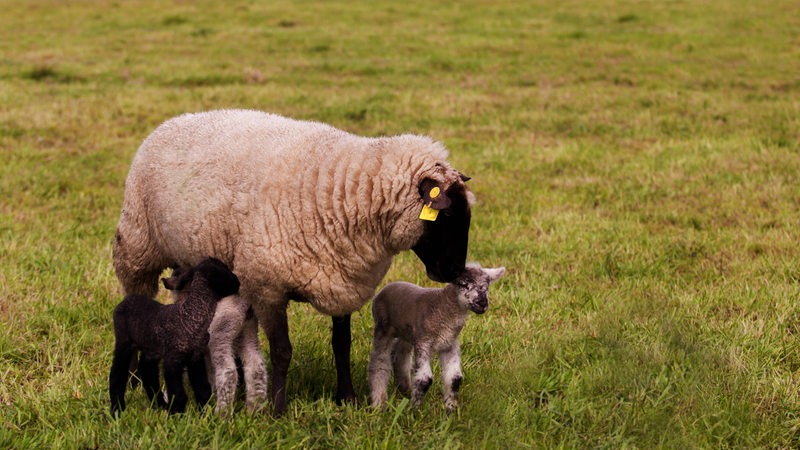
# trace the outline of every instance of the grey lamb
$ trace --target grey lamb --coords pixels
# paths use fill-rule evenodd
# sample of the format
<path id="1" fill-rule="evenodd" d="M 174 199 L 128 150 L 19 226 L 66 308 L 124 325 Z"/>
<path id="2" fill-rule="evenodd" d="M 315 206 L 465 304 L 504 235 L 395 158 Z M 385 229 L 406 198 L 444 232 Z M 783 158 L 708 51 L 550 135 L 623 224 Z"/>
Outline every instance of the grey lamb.
<path id="1" fill-rule="evenodd" d="M 223 262 L 210 257 L 190 269 L 176 269 L 171 277 L 162 279 L 164 286 L 168 289 L 181 292 L 179 302 L 167 306 L 151 298 L 138 295 L 128 295 L 113 311 L 115 339 L 114 355 L 109 377 L 109 391 L 111 402 L 111 413 L 115 416 L 125 409 L 125 393 L 129 378 L 129 369 L 135 359 L 139 359 L 138 374 L 151 401 L 156 400 L 159 405 L 167 407 L 170 413 L 184 412 L 187 401 L 187 396 L 183 386 L 183 372 L 186 367 L 196 400 L 201 408 L 209 400 L 211 393 L 204 362 L 208 347 L 208 330 L 218 303 L 223 298 L 237 293 L 239 289 L 239 279 Z M 165 403 L 159 394 L 158 366 L 159 361 L 163 362 L 164 377 L 169 401 Z"/>
<path id="2" fill-rule="evenodd" d="M 257 322 L 252 307 L 242 308 L 241 298 L 232 295 L 220 301 L 209 329 L 216 332 L 210 334 L 209 345 L 210 364 L 206 367 L 210 370 L 208 376 L 216 397 L 215 412 L 224 416 L 231 413 L 233 406 L 232 401 L 235 395 L 236 385 L 225 381 L 238 379 L 234 355 L 228 350 L 232 349 L 240 361 L 243 372 L 246 395 L 246 408 L 250 413 L 259 409 L 265 404 L 267 396 L 267 371 L 266 362 L 260 348 Z"/>
<path id="3" fill-rule="evenodd" d="M 212 391 L 216 396 L 215 413 L 225 416 L 232 414 L 236 384 L 225 384 L 224 379 L 243 379 L 246 391 L 246 410 L 253 413 L 264 405 L 267 397 L 267 388 L 268 378 L 266 364 L 259 345 L 258 326 L 252 307 L 246 307 L 238 296 L 228 296 L 218 302 L 215 314 L 208 329 L 217 331 L 209 336 L 209 349 L 217 349 L 209 352 L 206 358 L 206 368 Z M 179 303 L 188 297 L 187 288 L 183 290 L 171 290 L 174 303 Z M 237 366 L 231 348 L 241 364 Z M 241 368 L 243 377 L 236 373 L 238 368 Z M 220 370 L 215 370 L 216 367 L 225 368 Z"/>
<path id="4" fill-rule="evenodd" d="M 379 407 L 385 405 L 387 398 L 387 387 L 392 364 L 394 369 L 394 378 L 400 392 L 411 396 L 413 404 L 418 407 L 432 382 L 431 353 L 436 351 L 439 355 L 444 385 L 444 403 L 448 414 L 458 406 L 458 392 L 463 378 L 458 337 L 470 310 L 480 315 L 488 309 L 488 286 L 505 274 L 505 267 L 483 269 L 477 263 L 469 263 L 462 274 L 444 288 L 423 288 L 409 282 L 396 282 L 388 284 L 374 298 L 372 308 L 374 323 L 373 347 L 368 368 L 372 406 Z M 413 354 L 413 385 L 411 376 L 412 350 Z"/>

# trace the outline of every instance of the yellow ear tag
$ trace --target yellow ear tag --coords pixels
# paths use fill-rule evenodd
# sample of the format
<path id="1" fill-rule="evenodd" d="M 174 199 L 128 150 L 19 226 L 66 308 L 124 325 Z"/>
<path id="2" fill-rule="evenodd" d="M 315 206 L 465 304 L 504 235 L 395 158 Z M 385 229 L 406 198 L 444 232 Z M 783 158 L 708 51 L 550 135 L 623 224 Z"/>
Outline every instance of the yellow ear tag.
<path id="1" fill-rule="evenodd" d="M 433 208 L 428 204 L 423 206 L 419 216 L 420 220 L 435 221 L 438 216 L 439 210 Z M 430 190 L 429 195 L 431 199 L 438 197 L 440 193 L 440 188 L 435 186 Z"/>
<path id="2" fill-rule="evenodd" d="M 422 209 L 419 216 L 420 220 L 435 221 L 438 216 L 439 210 L 434 209 L 427 205 L 423 205 Z"/>

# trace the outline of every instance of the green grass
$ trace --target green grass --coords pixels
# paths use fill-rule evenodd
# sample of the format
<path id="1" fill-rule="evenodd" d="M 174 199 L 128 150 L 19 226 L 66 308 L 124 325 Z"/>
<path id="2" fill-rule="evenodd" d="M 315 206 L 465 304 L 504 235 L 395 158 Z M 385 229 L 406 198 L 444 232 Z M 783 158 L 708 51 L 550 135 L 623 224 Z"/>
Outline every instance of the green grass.
<path id="1" fill-rule="evenodd" d="M 800 447 L 800 230 L 800 8 L 796 1 L 751 2 L 739 0 L 637 2 L 617 0 L 558 1 L 392 2 L 61 2 L 0 0 L 0 367 L 0 448 L 555 448 L 755 448 Z M 163 120 L 184 112 L 228 107 L 255 108 L 327 123 L 369 136 L 410 132 L 430 135 L 448 145 L 454 165 L 469 175 L 479 203 L 475 206 L 469 258 L 487 265 L 505 265 L 510 271 L 493 289 L 489 313 L 469 320 L 462 335 L 465 378 L 460 412 L 448 418 L 438 396 L 439 380 L 418 412 L 398 397 L 383 414 L 362 406 L 337 407 L 331 400 L 335 385 L 328 319 L 297 303 L 290 308 L 290 326 L 295 352 L 288 380 L 289 413 L 283 418 L 239 413 L 229 422 L 196 410 L 175 418 L 148 409 L 141 390 L 129 393 L 129 408 L 117 422 L 108 416 L 107 379 L 112 347 L 111 310 L 122 297 L 111 266 L 111 245 L 129 163 L 141 140 Z M 357 391 L 366 399 L 366 368 L 372 336 L 368 308 L 354 315 L 353 369 Z M 427 283 L 421 265 L 411 253 L 400 255 L 386 279 Z"/>

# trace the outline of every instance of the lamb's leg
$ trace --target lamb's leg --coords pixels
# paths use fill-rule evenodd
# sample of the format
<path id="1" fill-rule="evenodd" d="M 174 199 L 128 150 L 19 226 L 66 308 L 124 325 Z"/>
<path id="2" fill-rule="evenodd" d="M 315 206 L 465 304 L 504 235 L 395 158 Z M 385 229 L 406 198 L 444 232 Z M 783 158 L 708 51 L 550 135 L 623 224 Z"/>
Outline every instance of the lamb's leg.
<path id="1" fill-rule="evenodd" d="M 115 236 L 112 253 L 114 269 L 125 295 L 136 294 L 154 298 L 159 290 L 158 278 L 163 268 L 162 259 L 149 245 L 149 237 L 147 236 L 146 225 L 140 226 L 130 212 L 123 211 Z M 137 369 L 138 361 L 134 358 L 130 363 L 128 370 L 140 377 Z M 132 380 L 132 388 L 138 383 L 136 376 Z"/>
<path id="2" fill-rule="evenodd" d="M 139 359 L 139 365 L 137 369 L 137 374 L 140 378 L 143 387 L 151 403 L 155 402 L 159 407 L 166 408 L 167 405 L 162 395 L 159 379 L 159 359 L 150 359 L 142 355 Z"/>
<path id="3" fill-rule="evenodd" d="M 204 355 L 205 363 L 205 367 L 208 381 L 211 388 L 212 393 L 216 392 L 216 383 L 214 367 L 210 352 L 209 352 Z"/>
<path id="4" fill-rule="evenodd" d="M 270 348 L 270 356 L 273 372 L 271 394 L 275 415 L 282 415 L 287 409 L 286 397 L 286 380 L 288 369 L 292 356 L 292 346 L 290 341 L 286 311 L 287 304 L 271 306 L 262 303 L 255 308 L 258 319 L 264 329 L 268 339 Z"/>
<path id="5" fill-rule="evenodd" d="M 388 399 L 387 392 L 387 387 L 390 375 L 392 344 L 392 338 L 381 330 L 376 328 L 373 339 L 373 345 L 368 365 L 368 379 L 370 388 L 371 406 L 378 407 L 384 406 Z"/>
<path id="6" fill-rule="evenodd" d="M 183 384 L 183 370 L 184 366 L 178 362 L 164 360 L 164 376 L 168 397 L 168 408 L 169 414 L 180 413 L 184 413 L 188 399 Z"/>
<path id="7" fill-rule="evenodd" d="M 440 362 L 443 380 L 444 405 L 448 414 L 458 407 L 459 399 L 459 391 L 463 377 L 461 366 L 459 342 L 455 341 L 453 345 L 449 348 L 439 352 Z"/>
<path id="8" fill-rule="evenodd" d="M 395 382 L 400 393 L 407 397 L 411 395 L 411 389 L 412 351 L 413 349 L 410 343 L 397 339 L 395 344 L 393 358 L 393 366 Z"/>
<path id="9" fill-rule="evenodd" d="M 128 382 L 130 361 L 136 357 L 135 353 L 129 345 L 117 343 L 115 346 L 113 358 L 109 376 L 109 392 L 111 403 L 111 414 L 115 417 L 125 409 L 125 393 Z"/>
<path id="10" fill-rule="evenodd" d="M 241 331 L 244 323 L 247 310 L 250 306 L 240 297 L 235 295 L 223 298 L 218 304 L 215 314 L 209 327 L 209 352 L 214 370 L 214 385 L 216 396 L 216 402 L 215 413 L 225 416 L 232 412 L 238 381 L 238 376 L 234 354 L 234 342 Z"/>
<path id="11" fill-rule="evenodd" d="M 141 381 L 141 379 L 138 373 L 138 364 L 139 366 L 138 358 L 132 358 L 129 365 L 129 375 L 130 386 L 132 389 L 137 387 Z"/>
<path id="12" fill-rule="evenodd" d="M 352 383 L 350 364 L 351 344 L 351 315 L 346 315 L 339 317 L 332 317 L 332 344 L 337 374 L 337 390 L 335 398 L 338 405 L 343 402 L 354 403 L 356 398 L 354 389 Z"/>
<path id="13" fill-rule="evenodd" d="M 202 409 L 208 402 L 211 396 L 211 387 L 209 383 L 204 358 L 200 358 L 196 361 L 191 362 L 188 366 L 188 377 L 194 393 L 194 396 L 199 408 Z"/>
<path id="14" fill-rule="evenodd" d="M 242 361 L 244 372 L 244 379 L 246 391 L 246 407 L 249 412 L 254 412 L 261 408 L 267 398 L 267 387 L 268 379 L 266 362 L 260 348 L 258 336 L 258 324 L 251 311 L 248 311 L 248 317 L 245 321 L 238 343 L 238 355 Z"/>
<path id="15" fill-rule="evenodd" d="M 430 361 L 430 346 L 425 343 L 416 343 L 414 350 L 414 373 L 412 399 L 413 403 L 416 407 L 420 406 L 423 398 L 432 383 L 432 371 Z"/>

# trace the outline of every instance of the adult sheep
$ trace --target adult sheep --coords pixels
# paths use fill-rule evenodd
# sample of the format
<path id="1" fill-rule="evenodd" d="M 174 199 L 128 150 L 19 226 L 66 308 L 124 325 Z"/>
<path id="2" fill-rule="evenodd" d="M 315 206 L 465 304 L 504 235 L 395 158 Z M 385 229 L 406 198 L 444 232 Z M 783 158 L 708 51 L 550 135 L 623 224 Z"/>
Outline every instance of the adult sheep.
<path id="1" fill-rule="evenodd" d="M 163 123 L 142 143 L 132 162 L 125 188 L 124 202 L 113 246 L 114 268 L 126 294 L 156 295 L 158 278 L 164 267 L 191 266 L 208 256 L 219 258 L 240 276 L 240 310 L 212 323 L 210 330 L 210 352 L 231 352 L 225 367 L 215 367 L 218 381 L 221 373 L 236 385 L 232 349 L 214 349 L 215 342 L 230 343 L 230 338 L 215 339 L 215 335 L 237 333 L 251 304 L 268 339 L 273 370 L 271 395 L 276 413 L 286 410 L 285 385 L 293 348 L 289 339 L 286 309 L 290 300 L 310 302 L 317 311 L 332 316 L 332 344 L 337 374 L 336 401 L 355 400 L 350 371 L 350 315 L 369 301 L 396 254 L 412 248 L 424 264 L 429 278 L 445 283 L 457 277 L 465 268 L 472 196 L 464 182 L 469 179 L 447 164 L 445 146 L 426 137 L 412 135 L 378 138 L 359 137 L 321 123 L 300 121 L 258 111 L 223 110 L 178 116 Z"/>

